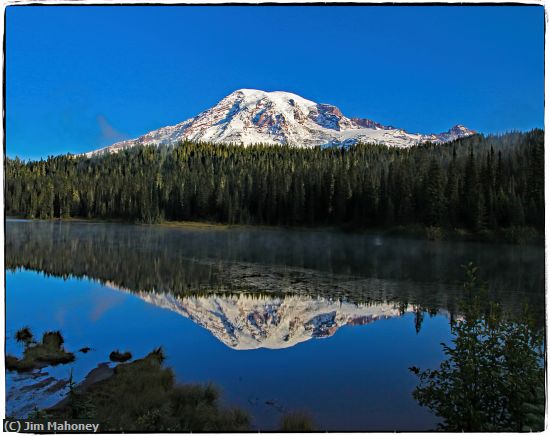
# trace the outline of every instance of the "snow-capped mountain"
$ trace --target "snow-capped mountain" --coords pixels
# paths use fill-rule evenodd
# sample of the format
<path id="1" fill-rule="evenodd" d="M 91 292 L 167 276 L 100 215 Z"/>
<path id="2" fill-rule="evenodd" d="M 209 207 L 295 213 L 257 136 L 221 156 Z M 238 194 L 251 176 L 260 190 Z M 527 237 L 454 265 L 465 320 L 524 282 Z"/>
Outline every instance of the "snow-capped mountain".
<path id="1" fill-rule="evenodd" d="M 277 91 L 271 92 L 249 89 L 240 89 L 230 94 L 213 107 L 184 122 L 155 130 L 135 139 L 119 142 L 107 147 L 85 154 L 90 156 L 107 152 L 116 152 L 135 145 L 171 145 L 183 140 L 199 142 L 250 144 L 258 143 L 271 144 L 286 144 L 299 147 L 351 145 L 357 142 L 379 143 L 397 147 L 407 147 L 430 141 L 436 143 L 442 143 L 477 133 L 461 125 L 456 125 L 446 132 L 437 134 L 426 134 L 412 133 L 390 126 L 385 126 L 368 119 L 345 117 L 337 107 L 327 104 L 319 104 L 288 92 Z"/>
<path id="2" fill-rule="evenodd" d="M 400 316 L 416 309 L 411 305 L 399 308 L 392 303 L 359 304 L 322 297 L 315 297 L 304 295 L 275 296 L 252 294 L 193 296 L 179 296 L 169 293 L 159 293 L 127 290 L 111 283 L 106 284 L 113 289 L 130 293 L 155 306 L 172 311 L 191 320 L 207 330 L 215 337 L 227 346 L 236 350 L 247 350 L 263 348 L 274 349 L 288 348 L 308 340 L 330 337 L 340 328 L 347 325 L 365 325 L 380 320 Z"/>

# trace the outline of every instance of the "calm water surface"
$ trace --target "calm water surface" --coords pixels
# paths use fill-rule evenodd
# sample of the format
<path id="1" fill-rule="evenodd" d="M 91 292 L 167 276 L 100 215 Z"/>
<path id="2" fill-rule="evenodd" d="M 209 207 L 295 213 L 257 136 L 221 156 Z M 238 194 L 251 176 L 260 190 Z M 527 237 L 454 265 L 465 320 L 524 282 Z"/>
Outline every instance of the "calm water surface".
<path id="1" fill-rule="evenodd" d="M 438 419 L 416 403 L 410 394 L 417 383 L 408 366 L 435 367 L 443 358 L 440 343 L 450 341 L 449 319 L 456 314 L 463 264 L 472 261 L 479 265 L 481 278 L 487 282 L 492 296 L 513 313 L 525 302 L 539 311 L 535 315 L 544 320 L 544 251 L 542 247 L 418 241 L 370 235 L 257 229 L 173 229 L 148 226 L 88 223 L 67 223 L 9 220 L 6 224 L 6 310 L 7 352 L 20 355 L 23 348 L 12 339 L 16 330 L 27 325 L 38 335 L 47 330 L 62 330 L 66 349 L 73 351 L 88 346 L 93 350 L 86 354 L 79 353 L 73 364 L 45 368 L 36 376 L 7 373 L 7 414 L 23 416 L 36 407 L 52 406 L 65 392 L 47 390 L 56 380 L 67 379 L 71 371 L 77 381 L 107 358 L 113 349 L 130 350 L 137 358 L 162 345 L 179 382 L 212 382 L 221 389 L 223 402 L 249 410 L 256 429 L 275 429 L 283 413 L 299 409 L 310 413 L 320 430 L 423 430 L 435 427 Z M 46 380 L 39 389 L 32 386 Z"/>

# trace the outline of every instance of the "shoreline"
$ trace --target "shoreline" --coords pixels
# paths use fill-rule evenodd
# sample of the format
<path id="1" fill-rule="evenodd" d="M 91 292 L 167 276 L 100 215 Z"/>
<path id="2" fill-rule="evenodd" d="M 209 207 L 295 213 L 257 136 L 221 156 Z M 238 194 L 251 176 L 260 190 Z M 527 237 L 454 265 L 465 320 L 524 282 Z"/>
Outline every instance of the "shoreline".
<path id="1" fill-rule="evenodd" d="M 319 226 L 313 227 L 255 224 L 232 224 L 207 221 L 161 221 L 157 223 L 147 223 L 133 222 L 117 219 L 86 218 L 78 217 L 43 219 L 11 215 L 5 215 L 5 221 L 12 220 L 44 221 L 65 223 L 116 224 L 157 227 L 171 229 L 198 230 L 214 230 L 218 231 L 237 230 L 254 230 L 273 231 L 282 230 L 296 232 L 325 232 L 349 234 L 376 235 L 392 238 L 411 239 L 438 242 L 467 242 L 520 245 L 544 245 L 545 234 L 531 227 L 519 227 L 501 228 L 493 230 L 485 230 L 476 233 L 465 229 L 429 226 L 414 224 L 398 226 L 360 228 L 349 226 Z"/>

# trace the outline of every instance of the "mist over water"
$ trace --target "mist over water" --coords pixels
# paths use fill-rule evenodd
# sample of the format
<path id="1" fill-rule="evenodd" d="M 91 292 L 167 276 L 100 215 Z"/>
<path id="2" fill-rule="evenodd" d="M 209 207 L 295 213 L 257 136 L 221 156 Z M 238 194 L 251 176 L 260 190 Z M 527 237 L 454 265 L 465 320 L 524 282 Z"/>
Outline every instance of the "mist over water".
<path id="1" fill-rule="evenodd" d="M 244 228 L 167 228 L 155 226 L 100 223 L 31 221 L 8 220 L 6 230 L 6 265 L 7 269 L 26 268 L 60 276 L 84 277 L 105 281 L 136 291 L 157 291 L 174 293 L 232 291 L 321 293 L 360 299 L 391 299 L 445 309 L 460 291 L 464 273 L 462 266 L 472 261 L 479 269 L 479 278 L 487 283 L 495 298 L 511 307 L 523 301 L 536 307 L 544 302 L 544 247 L 464 242 L 448 242 L 391 238 L 376 234 L 348 234 L 340 232 Z"/>
<path id="2" fill-rule="evenodd" d="M 14 354 L 22 352 L 12 338 L 15 330 L 28 324 L 37 335 L 46 330 L 62 330 L 69 350 L 91 345 L 95 352 L 79 356 L 73 365 L 76 379 L 81 378 L 116 348 L 130 349 L 136 358 L 161 345 L 167 350 L 168 362 L 181 382 L 213 382 L 222 388 L 224 401 L 249 410 L 258 429 L 275 429 L 282 412 L 299 409 L 309 411 L 321 430 L 422 430 L 431 428 L 438 419 L 416 404 L 410 394 L 416 381 L 406 369 L 411 365 L 435 367 L 442 357 L 439 342 L 449 341 L 449 317 L 456 313 L 463 275 L 461 265 L 472 262 L 479 267 L 479 277 L 487 282 L 491 296 L 512 313 L 528 302 L 540 320 L 544 319 L 544 247 L 422 241 L 392 238 L 377 234 L 348 234 L 338 232 L 248 228 L 173 228 L 102 223 L 10 220 L 6 221 L 7 312 L 7 349 Z M 53 395 L 34 395 L 34 401 L 20 389 L 32 382 L 8 373 L 8 410 L 24 414 L 35 404 L 54 403 Z M 67 377 L 68 367 L 47 368 L 57 378 Z"/>

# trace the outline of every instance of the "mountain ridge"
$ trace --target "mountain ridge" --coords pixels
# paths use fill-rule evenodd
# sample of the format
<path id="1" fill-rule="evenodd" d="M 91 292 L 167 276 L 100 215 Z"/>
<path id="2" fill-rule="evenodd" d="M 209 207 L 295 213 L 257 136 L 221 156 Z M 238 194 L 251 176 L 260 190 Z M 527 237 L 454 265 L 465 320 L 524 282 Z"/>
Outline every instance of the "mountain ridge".
<path id="1" fill-rule="evenodd" d="M 283 91 L 268 92 L 254 89 L 239 89 L 225 97 L 215 105 L 193 117 L 175 125 L 163 127 L 149 132 L 137 138 L 118 142 L 106 147 L 85 154 L 88 156 L 119 151 L 138 145 L 173 145 L 183 140 L 198 142 L 227 143 L 249 145 L 258 143 L 302 147 L 329 146 L 349 146 L 361 141 L 405 148 L 426 142 L 441 143 L 472 135 L 476 133 L 460 124 L 454 126 L 445 132 L 434 134 L 409 133 L 405 130 L 381 124 L 367 118 L 348 118 L 334 105 L 314 102 L 292 93 Z"/>
<path id="2" fill-rule="evenodd" d="M 206 296 L 179 296 L 172 294 L 159 292 L 133 291 L 107 281 L 105 285 L 114 290 L 129 293 L 147 303 L 162 309 L 168 310 L 190 320 L 205 329 L 224 345 L 235 350 L 276 349 L 289 348 L 313 339 L 323 339 L 332 337 L 341 327 L 367 325 L 382 320 L 399 317 L 418 309 L 410 304 L 400 308 L 393 303 L 357 304 L 344 300 L 335 300 L 328 297 L 301 295 L 291 295 L 279 296 L 238 294 L 230 296 L 213 294 Z"/>

